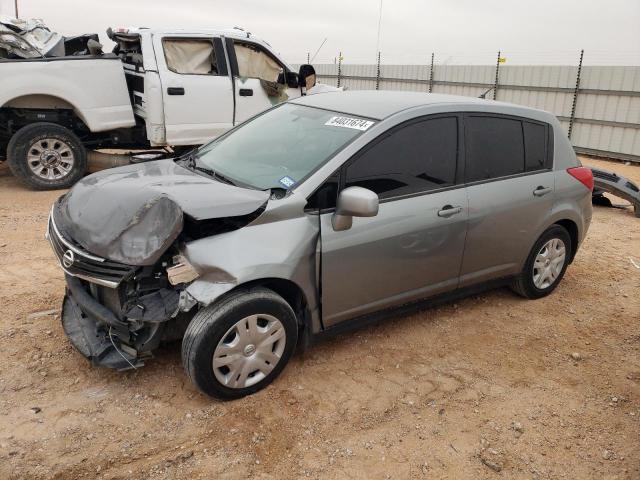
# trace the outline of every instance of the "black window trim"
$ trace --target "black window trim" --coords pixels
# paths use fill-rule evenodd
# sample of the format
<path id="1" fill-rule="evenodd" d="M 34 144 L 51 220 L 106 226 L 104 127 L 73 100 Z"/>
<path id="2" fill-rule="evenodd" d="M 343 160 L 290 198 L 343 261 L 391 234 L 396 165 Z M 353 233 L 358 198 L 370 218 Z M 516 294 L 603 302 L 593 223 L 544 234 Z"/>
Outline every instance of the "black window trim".
<path id="1" fill-rule="evenodd" d="M 553 163 L 554 157 L 553 128 L 549 123 L 533 119 L 528 117 L 490 112 L 463 112 L 464 142 L 466 147 L 466 119 L 470 117 L 486 117 L 506 119 L 520 121 L 523 141 L 523 152 L 526 169 L 526 143 L 524 139 L 524 122 L 541 125 L 546 128 L 545 150 L 545 167 L 538 169 L 520 173 L 469 182 L 464 177 L 463 184 L 466 186 L 472 186 L 499 181 L 522 177 L 553 171 L 554 166 Z M 466 166 L 467 161 L 466 150 L 463 163 Z"/>
<path id="2" fill-rule="evenodd" d="M 183 36 L 163 36 L 161 39 L 162 51 L 166 69 L 177 75 L 190 76 L 226 77 L 229 77 L 225 52 L 225 51 L 220 37 L 212 36 L 201 37 Z M 167 60 L 165 48 L 165 41 L 175 41 L 184 40 L 209 41 L 212 45 L 218 71 L 216 74 L 208 73 L 183 73 L 177 72 L 170 67 Z"/>

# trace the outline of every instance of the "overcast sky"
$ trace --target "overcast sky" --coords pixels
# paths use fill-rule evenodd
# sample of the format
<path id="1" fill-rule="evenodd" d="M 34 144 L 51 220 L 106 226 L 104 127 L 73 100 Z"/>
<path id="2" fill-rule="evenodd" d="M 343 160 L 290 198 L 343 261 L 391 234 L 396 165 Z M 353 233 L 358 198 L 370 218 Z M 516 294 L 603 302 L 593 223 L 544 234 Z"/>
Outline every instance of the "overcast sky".
<path id="1" fill-rule="evenodd" d="M 509 64 L 576 64 L 581 47 L 585 49 L 585 64 L 640 65 L 640 0 L 383 0 L 380 49 L 383 63 L 411 64 L 428 62 L 433 50 L 437 63 L 460 64 L 464 63 L 489 64 L 495 62 L 496 52 L 501 49 Z M 20 17 L 42 17 L 51 28 L 67 35 L 97 31 L 105 39 L 104 31 L 110 26 L 183 27 L 242 27 L 267 41 L 291 63 L 304 62 L 309 51 L 312 55 L 324 39 L 328 39 L 316 58 L 314 63 L 331 63 L 341 50 L 346 63 L 375 63 L 380 0 L 377 0 L 116 0 L 19 0 Z M 13 0 L 0 0 L 0 13 L 13 16 Z"/>

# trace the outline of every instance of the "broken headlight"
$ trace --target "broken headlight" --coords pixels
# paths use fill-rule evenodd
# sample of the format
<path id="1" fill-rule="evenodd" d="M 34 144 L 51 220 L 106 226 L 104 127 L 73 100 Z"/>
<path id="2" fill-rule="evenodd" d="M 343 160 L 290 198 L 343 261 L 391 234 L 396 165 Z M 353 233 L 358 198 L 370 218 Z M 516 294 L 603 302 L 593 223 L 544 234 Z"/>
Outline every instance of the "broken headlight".
<path id="1" fill-rule="evenodd" d="M 173 264 L 166 269 L 168 280 L 171 285 L 176 285 L 184 283 L 188 283 L 196 279 L 199 275 L 195 268 L 193 267 L 183 255 L 177 255 L 173 257 Z"/>

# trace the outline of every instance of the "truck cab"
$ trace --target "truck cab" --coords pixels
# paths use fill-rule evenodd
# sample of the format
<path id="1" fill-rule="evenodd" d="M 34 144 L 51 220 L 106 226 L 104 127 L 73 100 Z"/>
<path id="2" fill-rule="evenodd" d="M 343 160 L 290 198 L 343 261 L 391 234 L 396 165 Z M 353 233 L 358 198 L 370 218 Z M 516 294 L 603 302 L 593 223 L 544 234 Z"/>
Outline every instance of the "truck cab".
<path id="1" fill-rule="evenodd" d="M 267 43 L 238 28 L 229 30 L 193 31 L 178 30 L 128 29 L 110 30 L 109 35 L 117 44 L 115 51 L 122 59 L 134 114 L 145 122 L 147 139 L 152 147 L 168 145 L 181 146 L 202 144 L 238 124 L 276 104 L 301 95 L 297 75 L 273 50 Z"/>
<path id="2" fill-rule="evenodd" d="M 204 144 L 244 121 L 277 104 L 306 94 L 316 84 L 313 68 L 308 65 L 301 67 L 304 79 L 281 59 L 269 44 L 238 28 L 223 30 L 184 30 L 180 29 L 108 28 L 107 35 L 116 44 L 112 52 L 104 54 L 95 34 L 83 36 L 85 43 L 61 36 L 58 48 L 45 52 L 29 44 L 28 31 L 13 33 L 13 42 L 4 46 L 0 37 L 0 75 L 3 79 L 3 88 L 0 92 L 0 161 L 4 155 L 13 173 L 29 187 L 43 190 L 70 187 L 85 174 L 89 163 L 95 168 L 120 165 L 141 160 L 128 154 L 110 155 L 96 151 L 102 149 L 152 150 L 151 158 L 166 155 L 174 156 L 182 151 Z"/>

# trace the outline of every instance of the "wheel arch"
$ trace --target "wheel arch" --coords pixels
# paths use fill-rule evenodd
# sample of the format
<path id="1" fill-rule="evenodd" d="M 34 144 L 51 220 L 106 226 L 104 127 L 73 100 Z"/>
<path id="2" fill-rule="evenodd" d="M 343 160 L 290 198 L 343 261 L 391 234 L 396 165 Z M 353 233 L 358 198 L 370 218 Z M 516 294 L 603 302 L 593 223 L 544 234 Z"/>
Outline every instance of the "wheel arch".
<path id="1" fill-rule="evenodd" d="M 308 328 L 310 323 L 311 316 L 308 301 L 302 288 L 297 284 L 291 280 L 273 277 L 252 280 L 238 285 L 227 293 L 233 293 L 240 289 L 248 289 L 259 286 L 267 288 L 273 291 L 282 297 L 291 307 L 296 315 L 298 323 L 299 330 Z"/>
<path id="2" fill-rule="evenodd" d="M 566 219 L 555 220 L 554 225 L 559 225 L 566 229 L 569 234 L 571 241 L 571 255 L 569 261 L 570 264 L 573 260 L 576 254 L 578 249 L 579 237 L 579 233 L 577 224 L 572 220 L 564 218 Z"/>
<path id="3" fill-rule="evenodd" d="M 23 110 L 50 110 L 56 112 L 62 110 L 71 111 L 72 115 L 78 120 L 82 122 L 87 129 L 89 129 L 89 125 L 87 120 L 80 109 L 71 101 L 61 96 L 49 94 L 34 93 L 20 95 L 6 101 L 0 108 L 15 112 Z M 38 121 L 51 121 L 49 120 L 35 120 Z"/>

